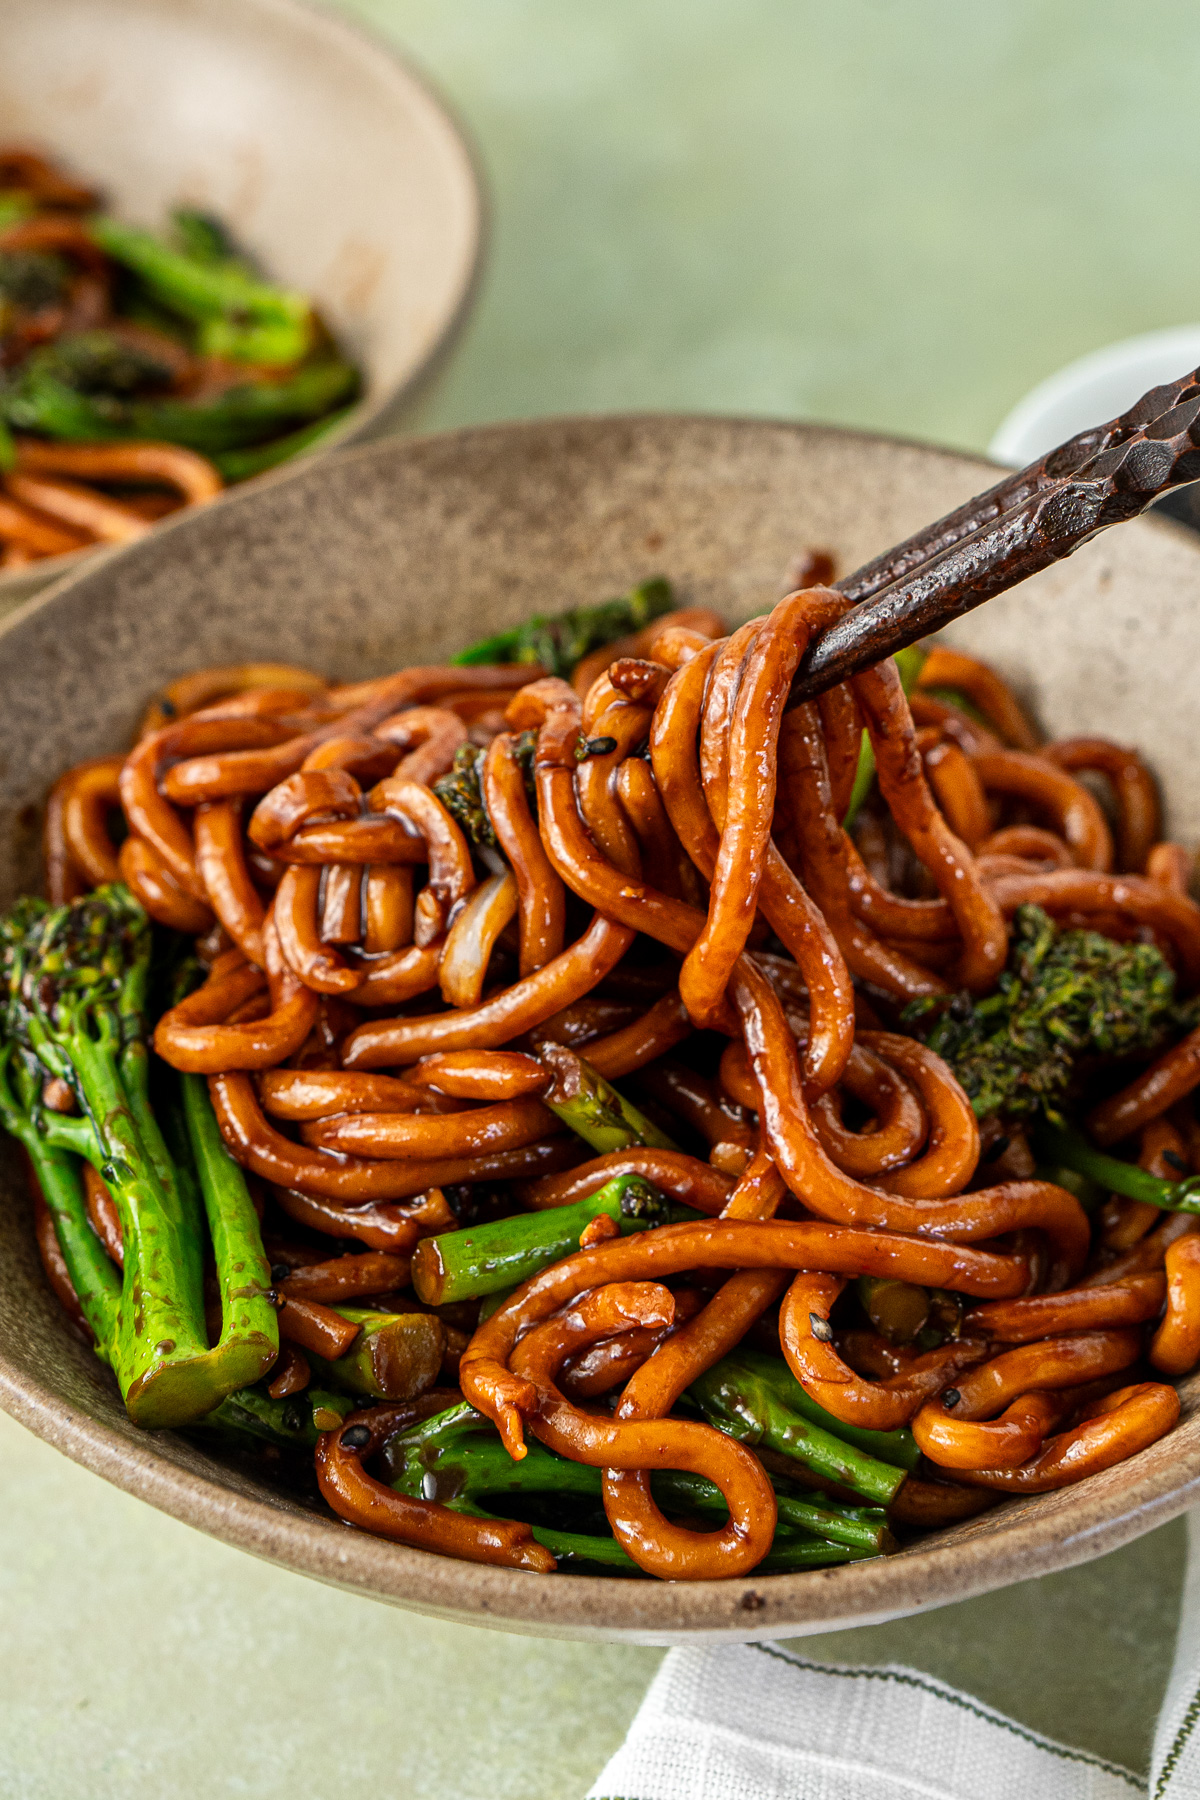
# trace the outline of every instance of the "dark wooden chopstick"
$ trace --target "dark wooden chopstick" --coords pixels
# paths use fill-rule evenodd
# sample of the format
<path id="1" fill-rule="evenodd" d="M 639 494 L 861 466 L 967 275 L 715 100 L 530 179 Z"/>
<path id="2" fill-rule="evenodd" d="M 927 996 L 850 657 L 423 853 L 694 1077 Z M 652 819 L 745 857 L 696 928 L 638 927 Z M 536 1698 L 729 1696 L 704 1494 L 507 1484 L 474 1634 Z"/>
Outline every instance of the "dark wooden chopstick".
<path id="1" fill-rule="evenodd" d="M 1138 515 L 1166 490 L 1200 478 L 1200 374 L 1200 369 L 1147 394 L 1123 416 L 1074 438 L 835 585 L 857 604 L 812 643 L 793 684 L 789 704 L 807 699 L 928 634 L 1066 555 L 1108 526 Z"/>

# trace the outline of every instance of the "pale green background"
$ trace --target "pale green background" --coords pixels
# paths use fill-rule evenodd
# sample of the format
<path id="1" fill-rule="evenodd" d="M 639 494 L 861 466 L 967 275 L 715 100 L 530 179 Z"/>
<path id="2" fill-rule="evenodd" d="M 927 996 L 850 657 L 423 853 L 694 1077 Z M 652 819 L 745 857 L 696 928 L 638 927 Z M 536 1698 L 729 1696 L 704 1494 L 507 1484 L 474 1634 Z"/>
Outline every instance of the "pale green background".
<path id="1" fill-rule="evenodd" d="M 1118 337 L 1200 316 L 1200 238 L 1195 229 L 1200 14 L 1188 0 L 760 0 L 359 0 L 347 9 L 408 47 L 471 125 L 491 187 L 495 237 L 478 313 L 422 423 L 435 427 L 516 415 L 623 408 L 702 408 L 827 419 L 983 448 L 1008 407 L 1062 362 Z M 342 1799 L 378 1791 L 400 1800 L 571 1800 L 582 1793 L 622 1735 L 658 1659 L 657 1651 L 545 1644 L 421 1621 L 306 1583 L 193 1534 L 96 1480 L 0 1418 L 0 1796 L 50 1800 L 68 1791 L 96 1800 Z M 821 1656 L 915 1662 L 1047 1732 L 1143 1768 L 1173 1638 L 1184 1534 L 1177 1524 L 1092 1567 L 898 1625 L 807 1641 Z"/>

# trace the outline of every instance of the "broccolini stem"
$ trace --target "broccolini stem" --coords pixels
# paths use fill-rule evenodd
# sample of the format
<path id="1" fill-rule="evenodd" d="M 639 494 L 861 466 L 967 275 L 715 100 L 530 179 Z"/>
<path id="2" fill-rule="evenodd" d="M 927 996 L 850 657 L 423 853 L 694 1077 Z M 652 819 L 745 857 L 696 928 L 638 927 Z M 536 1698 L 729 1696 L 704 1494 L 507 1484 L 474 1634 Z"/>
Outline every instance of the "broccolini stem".
<path id="1" fill-rule="evenodd" d="M 857 1445 L 863 1440 L 874 1440 L 877 1451 L 908 1455 L 907 1446 L 896 1440 L 911 1440 L 911 1432 L 871 1433 L 847 1427 L 810 1401 L 802 1411 L 795 1392 L 803 1393 L 781 1361 L 751 1352 L 740 1352 L 724 1359 L 689 1388 L 688 1395 L 709 1421 L 751 1447 L 760 1443 L 781 1454 L 794 1457 L 822 1479 L 849 1488 L 880 1507 L 890 1504 L 908 1472 L 884 1454 L 872 1454 Z M 909 1468 L 919 1455 L 914 1442 Z M 813 1423 L 812 1412 L 821 1415 L 822 1424 Z M 851 1431 L 858 1442 L 847 1441 Z"/>
<path id="2" fill-rule="evenodd" d="M 540 1096 L 542 1102 L 601 1155 L 639 1144 L 677 1151 L 679 1146 L 647 1118 L 582 1057 L 564 1046 L 549 1044 L 541 1047 L 540 1060 L 554 1073 L 554 1085 Z"/>
<path id="3" fill-rule="evenodd" d="M 481 1431 L 489 1428 L 489 1422 L 467 1402 L 462 1401 L 444 1410 L 433 1414 L 398 1433 L 391 1442 L 408 1456 L 419 1450 L 431 1453 L 453 1434 L 467 1428 Z M 527 1447 L 531 1456 L 534 1452 L 535 1444 L 531 1441 Z"/>
<path id="4" fill-rule="evenodd" d="M 279 1353 L 278 1321 L 271 1293 L 271 1278 L 258 1221 L 243 1172 L 224 1145 L 203 1076 L 185 1074 L 180 1077 L 185 1122 L 208 1221 L 221 1297 L 222 1321 L 220 1339 L 206 1357 L 206 1377 L 224 1393 L 250 1386 L 269 1370 Z"/>
<path id="5" fill-rule="evenodd" d="M 133 1037 L 122 1049 L 119 1066 L 122 1085 L 127 1096 L 135 1127 L 159 1181 L 185 1212 L 198 1222 L 202 1198 L 201 1189 L 197 1186 L 192 1165 L 192 1153 L 185 1133 L 172 1155 L 151 1104 L 149 1090 L 149 1058 L 145 1042 Z"/>
<path id="6" fill-rule="evenodd" d="M 343 406 L 321 418 L 292 432 L 255 447 L 213 452 L 209 458 L 227 484 L 235 484 L 271 469 L 315 446 L 344 422 L 353 408 Z"/>
<path id="7" fill-rule="evenodd" d="M 907 1427 L 888 1432 L 865 1429 L 842 1421 L 826 1410 L 810 1396 L 781 1359 L 759 1351 L 743 1350 L 738 1353 L 748 1367 L 768 1383 L 786 1406 L 865 1453 L 911 1473 L 920 1459 L 920 1452 L 912 1433 Z"/>
<path id="8" fill-rule="evenodd" d="M 107 216 L 92 219 L 89 234 L 106 253 L 139 276 L 156 300 L 199 327 L 199 349 L 205 354 L 270 364 L 295 364 L 307 354 L 313 342 L 313 312 L 305 296 L 266 284 L 233 258 L 213 259 L 173 249 L 152 234 Z"/>
<path id="9" fill-rule="evenodd" d="M 88 1218 L 77 1162 L 70 1153 L 50 1146 L 38 1130 L 32 1115 L 41 1085 L 40 1069 L 28 1069 L 18 1051 L 9 1045 L 0 1051 L 0 1125 L 20 1142 L 28 1154 L 55 1227 L 56 1236 L 85 1319 L 92 1332 L 98 1356 L 110 1362 L 121 1291 L 121 1275 L 107 1255 Z M 15 1096 L 9 1079 L 14 1073 L 20 1098 Z"/>
<path id="10" fill-rule="evenodd" d="M 282 380 L 265 383 L 248 380 L 206 403 L 170 396 L 114 400 L 78 391 L 50 367 L 38 365 L 36 351 L 14 380 L 2 401 L 5 419 L 12 426 L 62 440 L 109 442 L 136 439 L 164 440 L 183 445 L 209 457 L 256 446 L 306 422 L 318 420 L 352 400 L 361 379 L 354 367 L 335 358 L 306 363 Z"/>
<path id="11" fill-rule="evenodd" d="M 520 1493 L 557 1494 L 598 1501 L 602 1494 L 602 1471 L 561 1457 L 535 1440 L 528 1443 L 526 1457 L 514 1464 L 495 1432 L 467 1408 L 442 1414 L 393 1442 L 393 1453 L 403 1453 L 403 1470 L 392 1484 L 400 1491 L 449 1503 L 474 1497 Z M 772 1475 L 784 1536 L 794 1530 L 867 1554 L 885 1553 L 895 1547 L 884 1511 L 878 1507 L 856 1507 L 833 1501 L 793 1495 Z M 726 1501 L 715 1484 L 700 1476 L 680 1471 L 656 1471 L 651 1480 L 655 1500 L 671 1512 L 714 1512 L 727 1517 Z"/>
<path id="12" fill-rule="evenodd" d="M 640 1578 L 644 1573 L 632 1560 L 615 1538 L 576 1533 L 533 1524 L 531 1531 L 535 1540 L 551 1551 L 560 1562 L 573 1563 L 588 1563 Z"/>
<path id="13" fill-rule="evenodd" d="M 19 1104 L 8 1089 L 12 1129 L 44 1156 L 61 1154 L 65 1146 L 85 1152 L 109 1187 L 119 1214 L 124 1248 L 123 1268 L 111 1324 L 97 1331 L 133 1422 L 151 1428 L 189 1423 L 265 1373 L 278 1355 L 278 1332 L 267 1264 L 244 1177 L 222 1144 L 203 1080 L 188 1077 L 182 1121 L 166 1114 L 177 1141 L 172 1156 L 150 1104 L 144 1010 L 151 945 L 149 920 L 125 888 L 113 884 L 59 909 L 15 909 L 0 922 L 8 993 L 3 1022 L 24 1074 Z M 203 1306 L 203 1257 L 207 1213 L 222 1294 L 223 1328 L 219 1343 L 210 1350 Z M 43 1068 L 69 1082 L 85 1116 L 68 1118 L 47 1112 L 40 1101 Z M 91 1256 L 91 1266 L 72 1269 L 84 1289 L 111 1291 L 111 1278 Z M 71 1196 L 60 1192 L 59 1216 L 70 1239 Z"/>
<path id="14" fill-rule="evenodd" d="M 780 1491 L 779 1480 L 769 1475 L 776 1492 L 779 1519 L 784 1525 L 869 1554 L 885 1553 L 894 1544 L 884 1510 L 880 1507 L 853 1507 L 823 1499 L 820 1503 Z M 719 1489 L 704 1478 L 683 1471 L 664 1471 L 651 1477 L 655 1499 L 676 1511 L 728 1511 Z"/>
<path id="15" fill-rule="evenodd" d="M 463 1421 L 455 1422 L 461 1409 L 455 1409 L 427 1423 L 435 1429 L 420 1429 L 393 1442 L 392 1453 L 403 1452 L 403 1472 L 392 1482 L 398 1491 L 448 1502 L 473 1496 L 519 1493 L 550 1493 L 599 1500 L 602 1493 L 602 1470 L 557 1455 L 534 1439 L 527 1444 L 528 1455 L 518 1463 L 513 1462 L 495 1431 L 473 1412 Z"/>
<path id="16" fill-rule="evenodd" d="M 817 1538 L 777 1534 L 771 1550 L 757 1567 L 761 1573 L 782 1573 L 843 1564 L 849 1561 L 867 1559 L 880 1553 L 870 1549 L 857 1549 Z M 586 1535 L 535 1525 L 531 1529 L 533 1536 L 561 1561 L 592 1563 L 633 1576 L 644 1574 L 614 1538 Z M 484 1513 L 481 1508 L 459 1506 L 460 1510 Z"/>
<path id="17" fill-rule="evenodd" d="M 300 1394 L 277 1400 L 256 1387 L 231 1393 L 214 1409 L 193 1423 L 197 1426 L 286 1448 L 314 1449 L 321 1433 L 337 1427 L 361 1402 L 356 1398 L 316 1388 L 309 1388 Z"/>
<path id="18" fill-rule="evenodd" d="M 771 1550 L 757 1567 L 757 1571 L 763 1573 L 780 1573 L 797 1572 L 814 1568 L 840 1565 L 851 1561 L 866 1560 L 883 1552 L 874 1550 L 855 1548 L 818 1539 L 784 1537 L 777 1534 Z"/>
<path id="19" fill-rule="evenodd" d="M 1034 1132 L 1035 1147 L 1045 1160 L 1090 1178 L 1106 1189 L 1169 1211 L 1194 1214 L 1200 1213 L 1200 1176 L 1191 1176 L 1180 1182 L 1171 1182 L 1158 1178 L 1137 1166 L 1106 1154 L 1093 1146 L 1082 1133 L 1072 1128 L 1060 1128 L 1041 1121 Z"/>
<path id="20" fill-rule="evenodd" d="M 90 1120 L 86 1117 L 58 1113 L 40 1108 L 40 1101 L 34 1099 L 33 1110 L 38 1120 L 39 1132 L 42 1142 L 49 1148 L 79 1156 L 92 1162 L 98 1169 L 103 1159 Z"/>
<path id="21" fill-rule="evenodd" d="M 125 1251 L 123 1288 L 117 1321 L 115 1366 L 130 1416 L 139 1424 L 154 1426 L 176 1423 L 197 1411 L 187 1371 L 209 1353 L 203 1314 L 200 1218 L 194 1204 L 175 1183 L 169 1191 L 163 1184 L 135 1124 L 130 1100 L 119 1077 L 111 1046 L 76 1031 L 70 1050 L 81 1093 L 103 1156 L 99 1171 L 111 1190 L 120 1215 Z"/>
<path id="22" fill-rule="evenodd" d="M 410 1400 L 434 1384 L 446 1347 L 444 1330 L 438 1318 L 421 1312 L 389 1313 L 367 1308 L 340 1306 L 333 1308 L 343 1319 L 360 1327 L 360 1334 L 345 1354 L 330 1361 L 310 1350 L 304 1352 L 315 1373 L 332 1387 L 379 1399 Z"/>
<path id="23" fill-rule="evenodd" d="M 674 604 L 670 584 L 660 576 L 644 583 L 622 598 L 552 616 L 538 616 L 470 646 L 451 659 L 455 664 L 468 666 L 483 663 L 537 663 L 549 673 L 567 678 L 581 659 L 590 652 L 639 630 L 670 609 Z"/>
<path id="24" fill-rule="evenodd" d="M 594 1564 L 632 1576 L 641 1576 L 642 1572 L 613 1537 L 578 1533 L 540 1525 L 530 1526 L 534 1539 L 552 1552 L 556 1558 L 569 1562 Z M 463 1496 L 444 1502 L 453 1510 L 479 1518 L 501 1517 Z"/>
<path id="25" fill-rule="evenodd" d="M 585 1227 L 601 1213 L 609 1215 L 624 1235 L 665 1223 L 671 1214 L 661 1193 L 638 1175 L 626 1174 L 615 1177 L 595 1193 L 574 1204 L 506 1218 L 477 1227 L 421 1239 L 412 1258 L 412 1281 L 419 1298 L 429 1306 L 475 1298 L 517 1285 L 576 1250 Z"/>

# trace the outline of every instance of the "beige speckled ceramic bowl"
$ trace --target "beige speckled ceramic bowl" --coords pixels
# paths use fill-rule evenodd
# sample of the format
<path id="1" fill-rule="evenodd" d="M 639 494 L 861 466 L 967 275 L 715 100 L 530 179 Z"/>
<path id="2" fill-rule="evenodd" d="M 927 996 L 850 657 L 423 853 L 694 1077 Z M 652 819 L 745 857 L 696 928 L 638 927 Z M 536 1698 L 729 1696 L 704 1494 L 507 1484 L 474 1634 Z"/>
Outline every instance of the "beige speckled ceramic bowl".
<path id="1" fill-rule="evenodd" d="M 215 211 L 275 278 L 312 296 L 337 336 L 366 373 L 364 397 L 322 447 L 382 430 L 402 416 L 456 334 L 472 294 L 482 242 L 482 199 L 468 147 L 441 103 L 394 53 L 346 23 L 293 0 L 0 0 L 0 143 L 19 142 L 61 159 L 82 179 L 100 189 L 115 213 L 134 222 L 160 227 L 174 205 L 191 202 Z M 0 577 L 0 610 L 96 553 L 85 550 Z"/>
<path id="2" fill-rule="evenodd" d="M 350 450 L 176 522 L 30 604 L 0 629 L 0 904 L 37 879 L 38 808 L 52 778 L 74 760 L 123 746 L 151 690 L 194 665 L 262 656 L 311 663 L 345 680 L 439 658 L 476 636 L 540 611 L 596 600 L 661 570 L 686 600 L 716 605 L 734 622 L 777 599 L 789 561 L 801 547 L 828 547 L 848 569 L 991 482 L 987 464 L 925 448 L 829 430 L 727 420 L 652 417 L 517 424 Z M 768 1638 L 878 1620 L 934 1606 L 1097 1556 L 1182 1511 L 1200 1491 L 1200 1377 L 1184 1384 L 1184 1422 L 1148 1452 L 1071 1490 L 1004 1506 L 890 1559 L 812 1573 L 706 1584 L 535 1576 L 453 1562 L 372 1539 L 288 1500 L 179 1437 L 132 1428 L 102 1367 L 68 1335 L 39 1270 L 19 1169 L 7 1159 L 0 1210 L 0 1404 L 70 1456 L 198 1529 L 320 1579 L 443 1617 L 553 1635 L 669 1642 L 706 1637 Z M 1143 745 L 1164 779 L 1172 832 L 1193 844 L 1200 835 L 1200 684 L 1186 679 L 1200 658 L 1200 546 L 1181 527 L 1141 521 L 1121 528 L 964 622 L 953 637 L 993 659 L 1057 732 L 1098 728 Z"/>

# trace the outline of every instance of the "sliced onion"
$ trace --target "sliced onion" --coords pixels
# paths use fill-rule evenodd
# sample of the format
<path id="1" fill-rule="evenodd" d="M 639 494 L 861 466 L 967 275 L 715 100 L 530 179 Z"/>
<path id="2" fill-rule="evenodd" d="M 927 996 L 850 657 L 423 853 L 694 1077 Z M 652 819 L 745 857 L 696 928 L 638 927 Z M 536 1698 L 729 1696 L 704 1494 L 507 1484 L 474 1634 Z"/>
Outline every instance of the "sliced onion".
<path id="1" fill-rule="evenodd" d="M 510 869 L 485 880 L 469 895 L 449 931 L 439 968 L 439 983 L 442 995 L 448 1004 L 458 1007 L 476 1006 L 481 998 L 488 964 L 497 938 L 517 913 L 518 895 L 516 878 Z"/>

